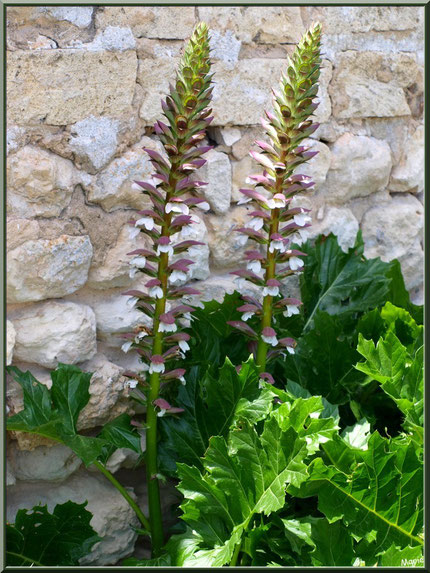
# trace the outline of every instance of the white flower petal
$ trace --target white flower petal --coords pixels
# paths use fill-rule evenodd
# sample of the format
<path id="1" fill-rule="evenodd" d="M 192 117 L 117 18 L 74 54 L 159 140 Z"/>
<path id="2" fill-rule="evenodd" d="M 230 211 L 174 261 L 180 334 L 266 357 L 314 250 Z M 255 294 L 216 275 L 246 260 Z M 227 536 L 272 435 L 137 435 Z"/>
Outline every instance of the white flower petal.
<path id="1" fill-rule="evenodd" d="M 121 346 L 121 350 L 125 353 L 127 353 L 130 349 L 133 343 L 131 342 L 133 341 L 127 341 Z"/>

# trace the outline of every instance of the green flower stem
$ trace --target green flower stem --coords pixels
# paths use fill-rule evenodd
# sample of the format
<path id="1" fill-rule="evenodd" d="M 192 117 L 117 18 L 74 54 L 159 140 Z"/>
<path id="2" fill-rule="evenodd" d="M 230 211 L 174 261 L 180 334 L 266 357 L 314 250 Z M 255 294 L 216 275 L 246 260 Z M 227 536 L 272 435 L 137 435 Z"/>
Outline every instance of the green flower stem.
<path id="1" fill-rule="evenodd" d="M 268 295 L 263 298 L 263 307 L 261 327 L 261 331 L 267 327 L 271 327 L 273 311 L 272 306 L 273 297 Z M 266 361 L 268 348 L 268 344 L 262 340 L 260 335 L 257 350 L 256 363 L 259 373 L 264 372 L 266 368 Z M 265 277 L 265 281 L 275 278 L 276 270 L 276 252 L 271 253 L 267 246 L 266 258 L 267 256 L 267 263 Z M 271 211 L 271 220 L 269 234 L 269 243 L 271 234 L 278 233 L 279 227 L 279 220 L 280 210 L 276 208 Z M 276 179 L 276 189 L 275 193 L 282 193 L 284 174 L 277 174 Z M 288 152 L 287 150 L 282 150 L 280 160 L 283 164 Z"/>
<path id="2" fill-rule="evenodd" d="M 94 464 L 97 468 L 114 486 L 121 494 L 135 512 L 139 520 L 144 527 L 150 535 L 150 524 L 148 520 L 143 513 L 136 502 L 131 496 L 128 492 L 104 466 L 99 462 L 95 460 Z"/>
<path id="3" fill-rule="evenodd" d="M 229 565 L 231 567 L 235 567 L 237 563 L 241 548 L 242 544 L 241 540 L 235 547 L 233 555 Z"/>
<path id="4" fill-rule="evenodd" d="M 160 554 L 164 542 L 159 481 L 157 476 L 158 472 L 157 447 L 157 414 L 153 402 L 159 397 L 160 381 L 160 375 L 157 371 L 150 375 L 150 385 L 147 404 L 146 420 L 147 424 L 146 437 L 146 471 L 149 512 L 151 527 L 152 551 L 153 558 Z M 163 297 L 156 301 L 153 324 L 154 328 L 154 337 L 152 355 L 161 355 L 163 351 L 163 333 L 159 331 L 160 315 L 165 314 L 168 286 L 168 276 L 167 269 L 169 262 L 168 253 L 161 253 L 158 268 L 157 278 L 160 280 L 163 293 Z M 176 172 L 178 165 L 172 162 L 172 167 L 169 179 L 169 189 L 166 194 L 166 205 L 173 195 L 176 183 Z M 171 213 L 165 213 L 163 222 L 161 236 L 170 236 Z M 178 139 L 178 149 L 182 143 L 182 139 Z"/>

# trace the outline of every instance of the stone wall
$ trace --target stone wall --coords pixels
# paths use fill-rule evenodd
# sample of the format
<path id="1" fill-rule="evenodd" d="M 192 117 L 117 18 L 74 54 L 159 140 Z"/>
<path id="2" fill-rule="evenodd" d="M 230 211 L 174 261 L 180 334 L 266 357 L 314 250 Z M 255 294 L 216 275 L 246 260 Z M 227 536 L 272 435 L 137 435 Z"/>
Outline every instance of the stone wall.
<path id="1" fill-rule="evenodd" d="M 8 296 L 7 361 L 32 370 L 38 379 L 49 384 L 49 370 L 61 360 L 95 372 L 91 386 L 91 401 L 80 418 L 80 428 L 93 428 L 129 409 L 122 370 L 135 364 L 136 359 L 119 351 L 122 341 L 117 335 L 132 328 L 141 318 L 137 311 L 129 309 L 121 292 L 143 281 L 129 278 L 126 253 L 137 247 L 127 234 L 127 221 L 144 203 L 140 194 L 131 188 L 133 178 L 145 179 L 152 171 L 142 146 L 159 147 L 150 127 L 160 115 L 160 99 L 172 79 L 186 38 L 197 21 L 205 20 L 211 29 L 215 78 L 214 103 L 215 120 L 208 136 L 215 145 L 199 178 L 209 181 L 205 194 L 212 209 L 200 218 L 193 237 L 208 244 L 198 250 L 190 279 L 195 281 L 208 299 L 234 287 L 228 273 L 241 262 L 244 248 L 233 228 L 244 221 L 248 207 L 237 206 L 238 190 L 254 167 L 248 153 L 255 137 L 260 136 L 259 118 L 270 103 L 270 87 L 276 85 L 289 53 L 307 26 L 318 18 L 323 24 L 323 62 L 317 119 L 322 125 L 310 142 L 319 153 L 305 169 L 316 179 L 316 191 L 305 200 L 313 211 L 313 234 L 334 231 L 344 249 L 352 245 L 358 228 L 362 228 L 367 257 L 399 258 L 413 301 L 422 303 L 423 283 L 423 7 L 62 7 L 7 7 L 8 190 L 7 281 Z M 8 441 L 9 514 L 40 500 L 54 506 L 57 501 L 89 499 L 89 508 L 96 512 L 94 525 L 106 538 L 84 563 L 112 564 L 132 551 L 136 536 L 130 528 L 130 510 L 105 481 L 82 470 L 80 462 L 63 447 L 18 434 Z M 12 413 L 23 407 L 18 385 L 8 380 L 7 403 Z M 128 461 L 125 454 L 115 460 L 114 471 Z"/>

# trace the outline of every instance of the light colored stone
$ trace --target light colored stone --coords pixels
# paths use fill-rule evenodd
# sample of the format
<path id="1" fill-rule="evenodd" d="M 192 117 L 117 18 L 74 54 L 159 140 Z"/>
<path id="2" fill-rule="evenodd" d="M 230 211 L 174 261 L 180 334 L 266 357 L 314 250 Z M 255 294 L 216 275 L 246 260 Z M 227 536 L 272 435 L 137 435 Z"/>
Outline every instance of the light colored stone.
<path id="1" fill-rule="evenodd" d="M 218 30 L 211 30 L 210 37 L 210 46 L 213 51 L 211 53 L 211 57 L 214 60 L 222 60 L 229 69 L 233 69 L 237 64 L 241 47 L 241 43 L 231 30 L 225 30 L 223 33 Z"/>
<path id="2" fill-rule="evenodd" d="M 387 186 L 391 169 L 391 155 L 389 146 L 386 142 L 363 136 L 354 136 L 348 133 L 341 136 L 331 148 L 331 165 L 321 192 L 327 201 L 331 203 L 345 203 L 349 200 L 359 197 L 363 197 L 383 189 Z"/>
<path id="3" fill-rule="evenodd" d="M 64 125 L 73 124 L 92 115 L 97 116 L 103 115 L 115 118 L 130 112 L 134 94 L 137 66 L 136 52 L 130 50 L 120 53 L 107 51 L 97 52 L 74 49 L 57 50 L 17 51 L 8 53 L 7 76 L 7 94 L 10 118 L 17 125 L 36 125 L 44 122 L 49 125 Z"/>
<path id="4" fill-rule="evenodd" d="M 209 184 L 202 188 L 202 193 L 209 203 L 213 211 L 218 214 L 224 213 L 229 209 L 232 189 L 232 177 L 230 161 L 227 154 L 212 149 L 203 157 L 208 161 L 198 172 L 194 178 L 204 181 Z"/>
<path id="5" fill-rule="evenodd" d="M 136 464 L 139 458 L 139 454 L 136 452 L 127 448 L 119 448 L 111 455 L 106 464 L 106 468 L 112 473 L 116 473 L 119 469 L 124 468 L 133 468 Z M 144 452 L 146 448 L 142 448 Z M 143 440 L 145 436 L 143 433 Z"/>
<path id="6" fill-rule="evenodd" d="M 351 210 L 347 208 L 328 207 L 325 211 L 325 215 L 322 221 L 314 220 L 312 226 L 309 230 L 312 237 L 316 237 L 320 234 L 328 235 L 332 232 L 337 238 L 340 246 L 344 252 L 347 252 L 355 243 L 356 236 L 359 229 L 359 225 Z"/>
<path id="7" fill-rule="evenodd" d="M 414 82 L 418 72 L 416 59 L 410 55 L 387 56 L 382 53 L 374 52 L 347 51 L 340 54 L 337 60 L 336 67 L 329 89 L 333 107 L 333 115 L 338 118 L 369 117 L 383 117 L 410 116 L 411 112 L 403 88 Z"/>
<path id="8" fill-rule="evenodd" d="M 45 12 L 55 19 L 68 21 L 79 28 L 86 28 L 91 24 L 94 7 L 74 6 L 58 6 L 56 7 L 46 7 L 40 8 L 40 12 Z"/>
<path id="9" fill-rule="evenodd" d="M 201 295 L 190 297 L 192 304 L 196 304 L 200 301 L 208 301 L 215 300 L 219 302 L 223 301 L 225 294 L 232 294 L 235 290 L 242 294 L 255 297 L 260 298 L 261 290 L 255 285 L 253 283 L 247 282 L 239 288 L 236 283 L 233 275 L 227 274 L 221 274 L 219 275 L 214 275 L 203 281 L 196 283 L 195 286 L 201 293 Z"/>
<path id="10" fill-rule="evenodd" d="M 142 88 L 142 101 L 139 114 L 145 125 L 153 125 L 156 120 L 160 118 L 162 111 L 160 100 L 164 98 L 169 91 L 169 83 L 174 82 L 176 71 L 180 58 L 166 55 L 155 60 L 151 58 L 140 59 L 138 69 L 138 82 Z"/>
<path id="11" fill-rule="evenodd" d="M 361 222 L 364 215 L 368 210 L 374 207 L 378 206 L 382 206 L 391 203 L 392 198 L 387 189 L 373 193 L 370 195 L 365 197 L 361 197 L 348 201 L 346 205 L 352 212 L 356 219 Z"/>
<path id="12" fill-rule="evenodd" d="M 311 151 L 318 151 L 319 154 L 297 168 L 296 172 L 310 176 L 315 184 L 315 189 L 317 189 L 325 182 L 331 162 L 331 152 L 329 147 L 325 144 L 317 140 L 309 138 L 303 141 L 301 145 L 309 146 Z"/>
<path id="13" fill-rule="evenodd" d="M 400 260 L 405 276 L 407 288 L 412 288 L 422 283 L 422 262 L 423 258 L 421 242 L 421 237 L 424 220 L 424 212 L 422 204 L 413 196 L 409 194 L 403 196 L 395 196 L 389 204 L 374 207 L 365 213 L 361 224 L 365 246 L 365 257 L 370 258 L 379 257 L 386 262 L 396 258 Z"/>
<path id="14" fill-rule="evenodd" d="M 184 39 L 190 37 L 195 24 L 195 15 L 193 7 L 161 6 L 150 6 L 146 7 L 140 6 L 128 6 L 124 7 L 114 6 L 103 6 L 98 9 L 95 20 L 97 30 L 111 25 L 120 26 L 130 26 L 136 38 L 140 37 L 162 39 Z"/>
<path id="15" fill-rule="evenodd" d="M 106 289 L 129 286 L 134 281 L 129 276 L 131 256 L 126 254 L 138 248 L 149 248 L 149 239 L 142 233 L 134 239 L 130 239 L 129 232 L 132 228 L 129 224 L 123 226 L 113 247 L 108 250 L 105 258 L 102 264 L 90 268 L 88 280 L 88 287 L 96 289 Z"/>
<path id="16" fill-rule="evenodd" d="M 213 7 L 199 6 L 199 18 L 207 23 L 211 30 L 231 30 L 238 39 L 247 43 L 253 42 L 275 44 L 279 42 L 297 42 L 304 30 L 299 7 L 269 6 L 249 7 Z"/>
<path id="17" fill-rule="evenodd" d="M 130 332 L 137 326 L 143 324 L 149 325 L 150 320 L 146 315 L 135 308 L 131 308 L 127 303 L 129 297 L 122 295 L 117 291 L 110 291 L 105 293 L 101 296 L 100 292 L 82 298 L 88 304 L 90 304 L 95 313 L 97 324 L 97 334 L 99 339 L 104 341 L 111 346 L 119 347 L 125 342 L 117 334 Z M 136 284 L 132 286 L 136 289 Z"/>
<path id="18" fill-rule="evenodd" d="M 403 156 L 399 164 L 395 165 L 390 177 L 389 190 L 397 192 L 421 192 L 424 187 L 424 166 L 425 162 L 424 155 L 424 126 L 419 126 L 406 142 Z"/>
<path id="19" fill-rule="evenodd" d="M 224 128 L 215 128 L 214 132 L 214 136 L 215 140 L 219 145 L 223 145 L 228 147 L 232 146 L 240 140 L 242 136 L 240 129 L 233 127 L 226 127 Z"/>
<path id="20" fill-rule="evenodd" d="M 271 87 L 278 84 L 281 74 L 285 67 L 285 60 L 275 59 L 253 59 L 251 60 L 239 60 L 233 70 L 222 61 L 216 61 L 212 68 L 217 79 L 213 91 L 213 109 L 215 118 L 213 122 L 213 126 L 230 124 L 237 125 L 257 125 L 265 109 L 271 109 Z"/>
<path id="21" fill-rule="evenodd" d="M 254 127 L 243 129 L 241 131 L 241 138 L 236 142 L 232 145 L 232 152 L 235 160 L 240 160 L 245 157 L 249 156 L 249 152 L 253 145 L 255 140 L 259 139 L 267 141 L 268 139 L 264 133 L 262 127 Z"/>
<path id="22" fill-rule="evenodd" d="M 7 220 L 6 229 L 7 236 L 6 239 L 6 247 L 8 251 L 14 249 L 29 240 L 35 240 L 39 238 L 40 232 L 39 221 L 32 219 L 11 219 Z"/>
<path id="23" fill-rule="evenodd" d="M 10 467 L 9 463 L 6 463 L 6 485 L 7 487 L 15 485 L 16 481 L 16 479 Z"/>
<path id="24" fill-rule="evenodd" d="M 70 364 L 82 362 L 91 358 L 96 352 L 96 323 L 93 311 L 87 306 L 61 301 L 51 301 L 43 303 L 39 303 L 11 313 L 11 317 L 16 331 L 16 343 L 14 353 L 15 360 L 38 364 L 51 368 L 55 368 L 59 362 Z"/>
<path id="25" fill-rule="evenodd" d="M 34 41 L 29 41 L 28 44 L 29 48 L 33 50 L 50 49 L 54 49 L 58 47 L 55 41 L 43 35 L 39 34 Z"/>
<path id="26" fill-rule="evenodd" d="M 97 353 L 93 358 L 81 364 L 80 367 L 83 371 L 94 373 L 91 379 L 89 388 L 90 398 L 89 402 L 81 412 L 77 424 L 78 430 L 93 428 L 98 426 L 102 426 L 125 412 L 132 413 L 133 409 L 133 403 L 129 397 L 129 389 L 125 384 L 127 379 L 122 376 L 123 369 L 109 360 L 104 354 Z"/>
<path id="27" fill-rule="evenodd" d="M 239 191 L 239 189 L 247 187 L 246 180 L 250 175 L 262 171 L 250 155 L 247 155 L 238 161 L 231 161 L 232 171 L 232 191 L 231 200 L 235 202 L 239 201 L 244 196 Z"/>
<path id="28" fill-rule="evenodd" d="M 313 116 L 313 121 L 323 124 L 329 121 L 332 113 L 332 108 L 331 99 L 329 93 L 329 87 L 333 74 L 333 65 L 327 58 L 322 58 L 320 72 L 320 76 L 318 82 L 319 88 L 318 86 L 317 100 L 319 104 Z M 319 138 L 322 131 L 320 127 L 311 137 Z"/>
<path id="29" fill-rule="evenodd" d="M 7 257 L 7 300 L 11 303 L 37 301 L 49 298 L 58 298 L 78 290 L 87 280 L 92 254 L 92 246 L 88 236 L 71 237 L 65 234 L 53 240 L 31 240 L 8 252 Z"/>
<path id="30" fill-rule="evenodd" d="M 148 208 L 151 204 L 148 197 L 139 190 L 132 189 L 133 180 L 148 180 L 154 171 L 148 155 L 142 148 L 146 147 L 161 152 L 162 148 L 161 144 L 157 141 L 148 137 L 144 137 L 120 157 L 115 159 L 103 170 L 93 177 L 90 184 L 84 186 L 90 202 L 100 204 L 104 210 L 108 212 L 123 208 L 143 209 Z"/>
<path id="31" fill-rule="evenodd" d="M 420 302 L 415 302 L 415 304 L 423 304 L 424 259 L 424 252 L 419 238 L 418 238 L 407 253 L 400 257 L 399 259 L 406 288 L 407 288 L 415 301 L 420 300 Z"/>
<path id="32" fill-rule="evenodd" d="M 7 213 L 20 217 L 28 217 L 37 216 L 52 217 L 59 216 L 62 210 L 69 204 L 74 186 L 83 179 L 74 167 L 71 161 L 32 146 L 25 146 L 8 158 L 7 173 L 8 188 L 7 197 Z"/>
<path id="33" fill-rule="evenodd" d="M 6 323 L 6 365 L 10 365 L 12 362 L 13 352 L 16 338 L 16 334 L 14 326 L 11 321 L 7 320 Z"/>
<path id="34" fill-rule="evenodd" d="M 368 118 L 364 120 L 365 133 L 359 133 L 354 131 L 355 136 L 360 134 L 375 137 L 376 139 L 385 140 L 390 146 L 392 156 L 393 168 L 399 163 L 404 151 L 406 142 L 409 136 L 411 129 L 410 117 L 403 117 L 401 118 Z"/>
<path id="35" fill-rule="evenodd" d="M 9 448 L 10 460 L 16 479 L 23 481 L 28 481 L 32 482 L 37 481 L 60 482 L 65 480 L 81 466 L 82 462 L 69 448 L 60 444 L 52 447 L 40 446 L 31 451 L 32 452 L 20 450 L 15 447 Z"/>
<path id="36" fill-rule="evenodd" d="M 185 240 L 192 240 L 204 243 L 203 245 L 197 245 L 192 247 L 185 253 L 180 253 L 172 257 L 172 261 L 187 257 L 195 263 L 190 266 L 186 283 L 190 280 L 201 280 L 205 279 L 210 275 L 209 262 L 208 231 L 204 219 L 196 214 L 197 209 L 192 212 L 192 218 L 194 221 L 188 235 L 184 236 L 183 231 L 172 236 L 172 243 L 175 244 Z"/>
<path id="37" fill-rule="evenodd" d="M 9 488 L 8 495 L 7 520 L 13 524 L 17 510 L 24 508 L 28 509 L 39 504 L 48 506 L 48 510 L 52 512 L 55 505 L 71 501 L 78 503 L 88 502 L 86 509 L 93 514 L 91 525 L 103 540 L 94 545 L 89 555 L 80 560 L 80 565 L 116 565 L 120 559 L 130 555 L 133 551 L 137 534 L 131 527 L 138 527 L 139 523 L 133 511 L 119 492 L 102 476 L 89 474 L 82 470 L 73 475 L 67 480 L 59 484 L 51 484 L 48 489 L 45 483 L 18 483 L 14 486 Z"/>
<path id="38" fill-rule="evenodd" d="M 134 49 L 136 46 L 136 42 L 130 27 L 108 26 L 97 34 L 92 42 L 88 43 L 77 42 L 75 47 L 79 47 L 89 51 L 101 51 L 105 50 L 110 51 L 121 52 Z"/>
<path id="39" fill-rule="evenodd" d="M 119 127 L 118 122 L 107 117 L 97 117 L 91 116 L 73 125 L 71 129 L 71 137 L 69 143 L 71 149 L 81 158 L 89 161 L 93 168 L 98 169 L 105 166 L 112 158 L 116 152 L 118 132 Z"/>
<path id="40" fill-rule="evenodd" d="M 235 231 L 238 228 L 243 227 L 248 220 L 248 214 L 252 209 L 249 207 L 241 206 L 233 208 L 227 213 L 221 216 L 213 215 L 208 215 L 207 220 L 209 235 L 209 244 L 211 260 L 214 268 L 228 268 L 235 267 L 239 268 L 244 261 L 244 254 L 245 250 L 249 249 L 249 245 L 243 245 L 244 235 Z"/>
<path id="41" fill-rule="evenodd" d="M 17 126 L 12 126 L 7 129 L 6 135 L 6 139 L 7 155 L 16 151 L 21 147 L 25 145 L 27 141 L 26 132 L 24 128 Z"/>

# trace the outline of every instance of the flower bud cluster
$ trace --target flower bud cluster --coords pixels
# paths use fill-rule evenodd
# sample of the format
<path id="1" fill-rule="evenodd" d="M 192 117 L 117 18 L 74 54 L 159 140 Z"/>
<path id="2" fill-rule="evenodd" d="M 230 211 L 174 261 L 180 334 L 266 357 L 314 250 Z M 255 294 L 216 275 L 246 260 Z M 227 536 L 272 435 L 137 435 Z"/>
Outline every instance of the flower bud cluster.
<path id="1" fill-rule="evenodd" d="M 184 381 L 182 369 L 168 370 L 168 363 L 185 355 L 188 348 L 189 335 L 178 331 L 178 319 L 189 318 L 194 308 L 184 303 L 183 296 L 199 294 L 195 289 L 178 286 L 187 279 L 193 261 L 185 256 L 179 257 L 192 247 L 203 243 L 185 238 L 193 223 L 192 210 L 196 208 L 207 210 L 209 206 L 206 201 L 193 194 L 207 183 L 192 179 L 191 175 L 207 161 L 202 157 L 211 147 L 200 144 L 212 119 L 210 105 L 212 91 L 210 69 L 208 29 L 205 24 L 200 24 L 196 28 L 186 48 L 177 73 L 175 86 L 170 86 L 169 95 L 161 102 L 165 120 L 155 122 L 154 129 L 164 147 L 164 154 L 145 148 L 155 169 L 151 181 L 135 181 L 134 186 L 149 198 L 152 207 L 138 212 L 137 217 L 129 221 L 131 238 L 143 233 L 150 238 L 153 247 L 147 249 L 139 248 L 130 252 L 130 278 L 142 273 L 147 276 L 146 291 L 130 290 L 123 293 L 128 299 L 129 305 L 135 306 L 148 317 L 150 326 L 141 326 L 124 335 L 125 341 L 122 348 L 125 353 L 133 348 L 140 354 L 143 363 L 142 370 L 147 370 L 150 375 L 157 374 L 162 384 L 173 379 Z M 174 409 L 166 407 L 165 400 L 160 411 L 174 413 Z M 179 243 L 177 237 L 178 232 L 184 240 Z M 157 402 L 152 397 L 152 403 L 157 406 Z"/>
<path id="2" fill-rule="evenodd" d="M 301 301 L 291 298 L 281 298 L 280 288 L 284 278 L 300 272 L 304 265 L 302 257 L 306 254 L 293 247 L 302 245 L 307 237 L 307 228 L 312 224 L 308 209 L 292 206 L 293 199 L 297 194 L 305 192 L 314 185 L 310 177 L 296 173 L 296 169 L 317 154 L 301 142 L 315 132 L 319 125 L 310 119 L 318 104 L 315 100 L 317 94 L 320 69 L 320 48 L 321 26 L 317 23 L 308 30 L 289 59 L 278 90 L 273 90 L 273 113 L 266 111 L 266 118 L 261 121 L 270 142 L 255 140 L 260 151 L 250 151 L 250 155 L 263 168 L 262 172 L 250 175 L 246 181 L 248 188 L 239 189 L 243 196 L 239 203 L 253 202 L 255 208 L 250 214 L 251 218 L 246 226 L 236 230 L 244 235 L 245 242 L 249 239 L 257 243 L 256 248 L 246 251 L 247 268 L 235 271 L 239 288 L 244 281 L 249 281 L 261 288 L 263 303 L 251 297 L 243 296 L 244 305 L 238 309 L 242 314 L 242 320 L 229 322 L 232 326 L 249 336 L 252 341 L 250 346 L 255 354 L 260 371 L 265 369 L 266 360 L 285 352 L 294 353 L 295 341 L 291 338 L 278 339 L 274 328 L 275 314 L 282 313 L 288 317 L 299 313 Z M 261 319 L 261 328 L 258 333 L 246 323 L 255 315 Z"/>

